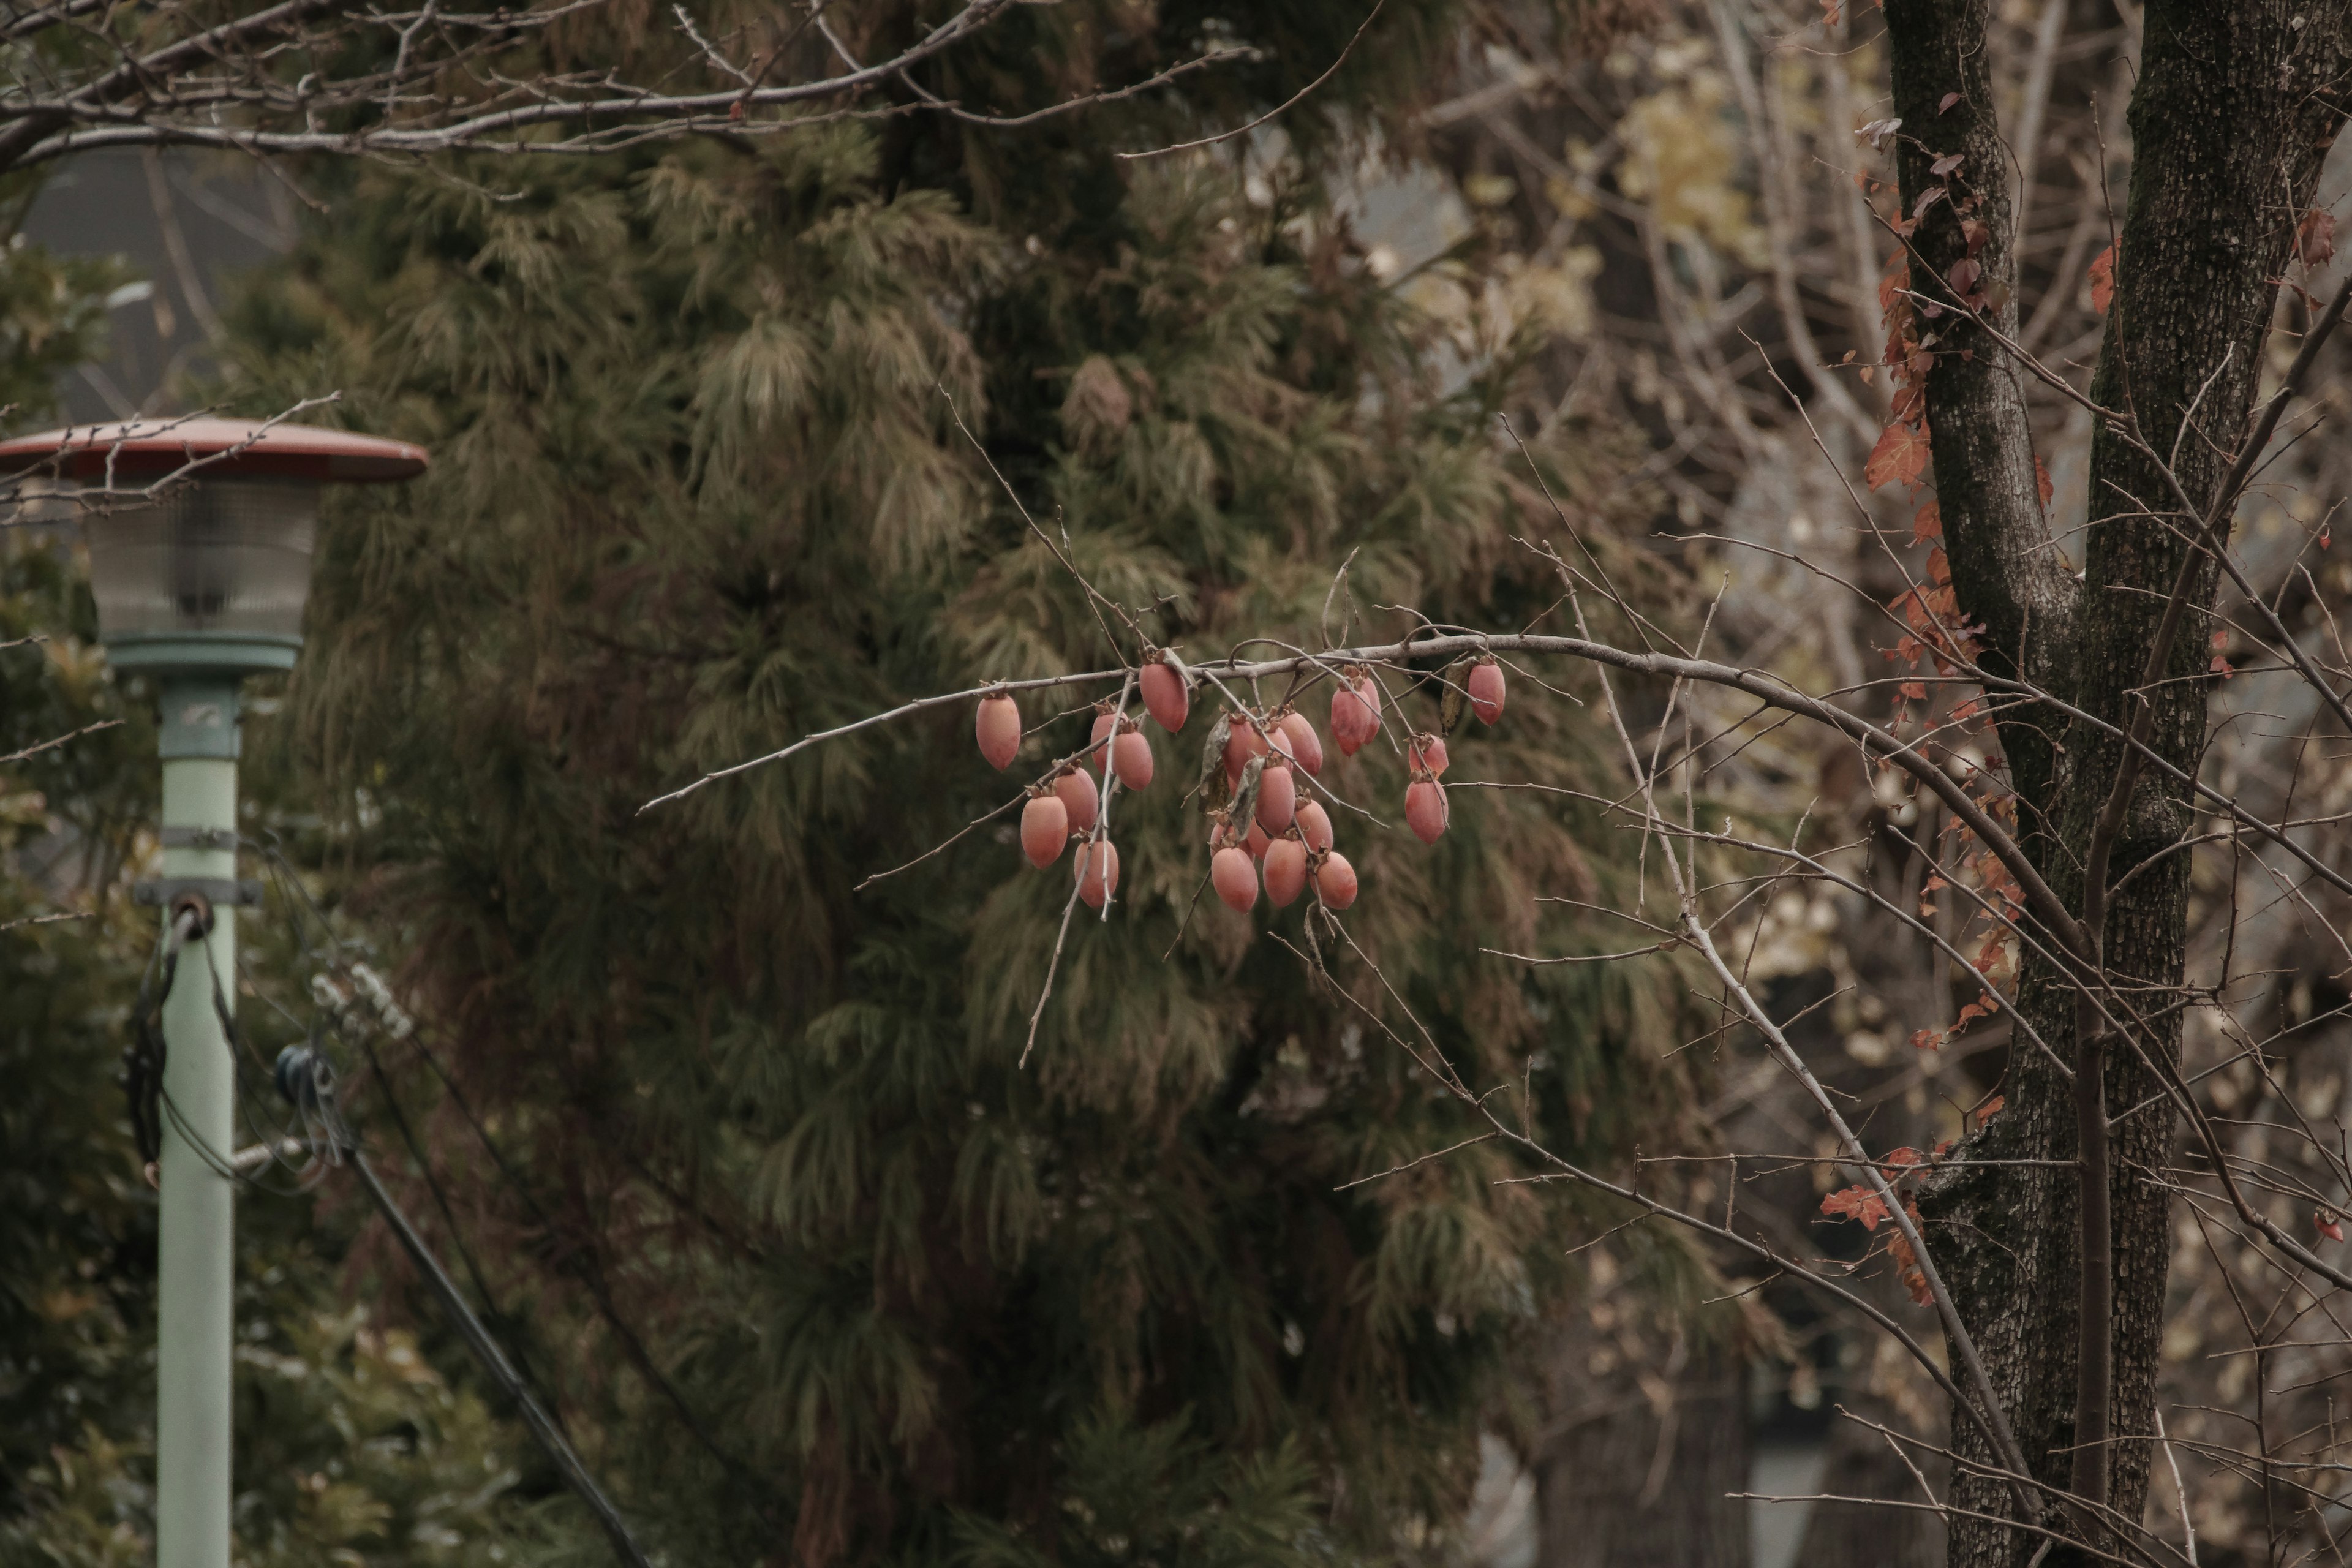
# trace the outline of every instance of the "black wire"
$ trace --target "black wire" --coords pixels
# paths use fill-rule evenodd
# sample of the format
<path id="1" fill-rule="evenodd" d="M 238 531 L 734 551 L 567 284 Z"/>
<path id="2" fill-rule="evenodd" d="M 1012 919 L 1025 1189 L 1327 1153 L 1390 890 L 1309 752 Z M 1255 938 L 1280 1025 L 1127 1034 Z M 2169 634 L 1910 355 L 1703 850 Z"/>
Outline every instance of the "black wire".
<path id="1" fill-rule="evenodd" d="M 364 1029 L 353 1031 L 375 1078 L 383 1089 L 383 1100 L 442 1215 L 451 1239 L 492 1321 L 509 1326 L 517 1340 L 515 1354 L 525 1378 L 539 1391 L 561 1426 L 561 1408 L 530 1363 L 521 1342 L 521 1323 L 504 1311 L 480 1270 L 436 1172 L 399 1103 L 386 1071 Z"/>
<path id="2" fill-rule="evenodd" d="M 660 1392 L 695 1441 L 754 1493 L 770 1490 L 751 1467 L 712 1437 L 680 1391 L 659 1368 L 643 1340 L 614 1305 L 591 1251 L 575 1254 L 573 1267 L 604 1320 L 620 1337 L 638 1368 Z M 338 1010 L 329 1017 L 337 1037 L 356 1042 L 366 1057 L 404 1144 L 427 1184 L 467 1271 L 493 1321 L 513 1321 L 500 1309 L 468 1246 L 445 1191 L 397 1100 L 388 1074 L 363 1025 L 346 1030 Z M 288 890 L 296 942 L 305 958 L 330 971 L 348 971 L 339 951 L 345 946 L 272 835 L 267 840 L 238 835 L 238 842 L 264 856 L 272 883 Z M 420 1038 L 410 1037 L 409 1047 L 428 1064 L 508 1184 L 543 1230 L 554 1235 L 560 1228 L 489 1133 L 450 1073 Z M 752 1504 L 772 1530 L 786 1528 L 771 1507 L 755 1498 Z M 531 1386 L 544 1389 L 518 1342 L 516 1357 Z M 311 942 L 306 927 L 314 921 L 327 944 L 327 952 Z M 268 1003 L 291 1022 L 294 1016 L 271 997 Z M 547 1405 L 560 1410 L 551 1396 Z"/>
<path id="3" fill-rule="evenodd" d="M 124 1088 L 135 1143 L 143 1167 L 160 1162 L 162 1129 L 156 1103 L 162 1089 L 166 1048 L 159 1026 L 160 1003 L 155 999 L 155 982 L 160 972 L 163 978 L 163 992 L 167 994 L 176 974 L 178 943 L 174 927 L 168 925 L 159 931 L 155 948 L 142 974 L 132 1019 L 132 1036 L 123 1053 Z"/>
<path id="4" fill-rule="evenodd" d="M 683 1394 L 656 1363 L 643 1340 L 613 1302 L 592 1250 L 584 1248 L 573 1254 L 578 1273 L 602 1315 L 621 1338 L 642 1372 L 663 1394 L 691 1436 L 742 1483 L 756 1491 L 771 1490 L 750 1464 L 712 1438 Z M 450 1073 L 419 1039 L 411 1047 L 430 1066 L 502 1174 L 544 1231 L 555 1233 L 559 1228 L 491 1136 Z M 782 1530 L 783 1526 L 767 1504 L 754 1500 L 754 1505 L 772 1528 Z"/>
<path id="5" fill-rule="evenodd" d="M 374 1173 L 356 1142 L 348 1148 L 355 1172 L 397 1237 L 425 1275 L 483 1367 L 517 1405 L 526 1425 L 572 1490 L 591 1509 L 604 1528 L 616 1554 L 633 1568 L 652 1568 L 619 1512 L 502 1353 L 496 1340 L 471 1311 L 452 1281 Z"/>
<path id="6" fill-rule="evenodd" d="M 248 1133 L 265 1152 L 268 1164 L 284 1164 L 299 1178 L 306 1176 L 305 1169 L 288 1162 L 279 1152 L 286 1142 L 309 1142 L 307 1128 L 301 1129 L 304 1136 L 297 1139 L 294 1127 L 281 1124 L 273 1134 L 256 1123 L 256 1102 L 265 1099 L 254 1090 L 247 1078 L 246 1058 L 247 1047 L 230 1007 L 210 943 L 211 931 L 202 931 L 205 968 L 211 981 L 211 999 L 214 1012 L 220 1025 L 236 1083 L 236 1104 Z M 262 1187 L 257 1179 L 247 1178 L 260 1190 L 277 1192 Z"/>
<path id="7" fill-rule="evenodd" d="M 389 1078 L 363 1027 L 349 1035 L 337 1024 L 338 1037 L 355 1037 L 383 1090 L 385 1103 L 417 1170 L 425 1181 L 469 1279 L 492 1321 L 505 1325 L 518 1336 L 515 1355 L 525 1376 L 561 1422 L 561 1406 L 531 1364 L 520 1337 L 523 1325 L 501 1308 L 465 1237 L 442 1183 L 398 1101 Z M 276 843 L 239 834 L 236 842 L 263 855 L 274 884 L 289 891 L 297 944 L 305 959 L 328 970 L 345 970 L 349 967 L 333 949 L 341 947 L 325 916 Z M 220 1000 L 218 975 L 215 970 L 215 1007 L 233 1042 L 238 1037 L 233 1018 Z M 331 950 L 323 951 L 310 940 L 306 927 L 314 921 Z M 292 1023 L 295 1016 L 274 997 L 265 997 L 266 1003 Z M 238 1058 L 239 1085 L 244 1085 L 244 1059 Z M 313 1050 L 318 1046 L 316 1027 L 311 1030 Z"/>

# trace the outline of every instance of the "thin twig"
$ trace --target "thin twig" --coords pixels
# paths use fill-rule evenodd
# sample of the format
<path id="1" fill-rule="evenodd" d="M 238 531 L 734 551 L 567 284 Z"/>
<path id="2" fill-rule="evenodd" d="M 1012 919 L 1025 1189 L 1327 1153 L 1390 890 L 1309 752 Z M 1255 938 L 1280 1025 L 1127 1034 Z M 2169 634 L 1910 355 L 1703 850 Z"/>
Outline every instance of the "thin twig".
<path id="1" fill-rule="evenodd" d="M 1201 139 L 1139 152 L 1120 152 L 1115 155 L 1123 160 L 1134 161 L 1210 146 L 1247 133 L 1286 112 L 1318 89 L 1340 68 L 1379 14 L 1385 0 L 1376 0 L 1371 10 L 1328 67 L 1288 100 L 1244 125 Z"/>

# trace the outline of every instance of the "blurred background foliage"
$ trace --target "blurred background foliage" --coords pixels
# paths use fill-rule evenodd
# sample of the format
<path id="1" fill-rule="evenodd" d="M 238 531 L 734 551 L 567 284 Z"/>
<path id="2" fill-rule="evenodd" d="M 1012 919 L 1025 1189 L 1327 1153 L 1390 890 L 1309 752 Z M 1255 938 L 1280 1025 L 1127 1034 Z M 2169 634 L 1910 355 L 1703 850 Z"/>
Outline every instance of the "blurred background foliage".
<path id="1" fill-rule="evenodd" d="M 1253 50 L 1157 91 L 1018 127 L 895 112 L 866 126 L 813 124 L 748 152 L 712 142 L 593 163 L 295 171 L 322 212 L 264 178 L 285 258 L 194 354 L 160 307 L 202 316 L 160 260 L 152 312 L 115 310 L 116 340 L 186 370 L 154 405 L 267 411 L 342 389 L 331 418 L 431 444 L 432 477 L 399 494 L 343 496 L 320 563 L 313 638 L 294 682 L 260 692 L 246 760 L 257 840 L 278 846 L 420 1032 L 349 1062 L 360 1121 L 438 1246 L 649 1534 L 679 1557 L 1009 1561 L 1463 1556 L 1497 1568 L 1935 1568 L 1940 1533 L 1916 1510 L 1725 1503 L 1725 1493 L 1916 1498 L 1916 1481 L 1838 1409 L 1934 1437 L 1934 1388 L 1788 1281 L 1714 1280 L 1648 1228 L 1527 1184 L 1482 1144 L 1444 1163 L 1339 1190 L 1464 1134 L 1346 997 L 1308 983 L 1296 915 L 1193 907 L 1206 851 L 1179 799 L 1215 700 L 1113 809 L 1126 879 L 1110 921 L 1080 921 L 1035 1055 L 1013 1070 L 1069 883 L 1026 868 L 999 822 L 866 886 L 989 811 L 1081 742 L 1084 704 L 1024 700 L 1034 733 L 1009 777 L 971 755 L 968 711 L 949 710 L 819 749 L 639 816 L 636 808 L 711 766 L 926 692 L 1112 660 L 1105 629 L 1000 487 L 959 416 L 1054 542 L 1137 612 L 1144 637 L 1223 652 L 1244 636 L 1396 635 L 1408 602 L 1441 620 L 1559 626 L 1557 590 L 1516 540 L 1562 531 L 1495 416 L 1508 414 L 1583 539 L 1676 631 L 1817 692 L 1886 673 L 1878 608 L 1930 569 L 1909 505 L 1852 492 L 1887 391 L 1878 293 L 1895 213 L 1860 126 L 1886 112 L 1880 12 L 1813 0 L 1391 0 L 1329 80 L 1271 125 L 1213 148 L 1116 157 L 1243 124 L 1289 100 L 1346 47 L 1366 11 L 1332 3 L 1020 6 L 984 46 L 940 57 L 915 84 L 997 118 L 1134 80 L 1215 45 Z M 149 1196 L 132 1167 L 111 1073 L 150 928 L 123 885 L 152 860 L 146 700 L 109 680 L 74 563 L 54 541 L 10 539 L 0 754 L 119 715 L 131 721 L 0 768 L 0 1553 L 135 1552 L 143 1528 Z M 1854 1262 L 1862 1288 L 1908 1314 L 1853 1226 L 1824 1226 L 1827 1154 L 1782 1076 L 1684 990 L 1671 963 L 1524 970 L 1485 950 L 1559 954 L 1648 940 L 1530 894 L 1628 906 L 1652 897 L 1627 837 L 1571 795 L 1454 790 L 1454 827 L 1434 852 L 1336 809 L 1340 845 L 1364 873 L 1351 929 L 1451 1054 L 1487 1084 L 1527 1083 L 1545 1136 L 1804 1255 Z M 248 1552 L 324 1517 L 285 1478 L 321 1473 L 374 1500 L 332 1513 L 362 1561 L 597 1561 L 604 1548 L 531 1452 L 504 1427 L 444 1419 L 476 1378 L 341 1184 L 246 1204 L 244 1279 L 269 1355 L 354 1378 L 413 1333 L 436 1385 L 372 1377 L 373 1413 L 283 1444 L 241 1426 Z M 1731 945 L 1874 1148 L 1934 1147 L 2000 1088 L 2006 1017 L 1977 1020 L 1941 1051 L 1965 966 L 1823 886 L 1742 898 Z M 2049 363 L 2088 365 L 2104 318 L 2087 285 L 2130 174 L 2139 9 L 2106 0 L 1997 0 L 1988 70 L 2015 153 L 2022 340 Z M 2269 1352 L 2280 1393 L 2253 1378 L 2224 1265 L 2246 1266 L 2184 1232 L 2172 1258 L 2165 1394 L 2184 1479 L 2159 1472 L 2152 1528 L 2211 1564 L 2263 1562 L 2301 1502 L 2233 1466 L 2256 1399 L 2278 1431 L 2325 1435 L 2343 1352 Z M 2272 1120 L 2333 1115 L 2352 1066 L 2325 922 L 2301 919 L 2222 834 L 2200 855 L 2192 911 L 2200 963 L 2231 953 L 2252 984 L 2186 1037 L 2242 1148 L 2273 1161 Z M 1842 875 L 1916 909 L 1949 820 L 1897 780 L 1738 700 L 1619 688 L 1640 745 L 1717 735 L 1686 773 L 1759 837 L 1798 836 Z M 2352 475 L 2344 443 L 2303 442 L 2269 468 L 2239 532 L 2250 573 L 2317 640 L 2352 591 L 2352 564 L 2307 552 Z M 0 257 L 13 428 L 43 417 L 40 396 L 135 278 L 18 242 Z M 2293 707 L 2242 645 L 2216 705 L 2246 745 L 2214 774 L 2248 809 L 2330 815 L 2352 803 L 2352 773 L 2261 716 Z M 1458 736 L 1451 780 L 1594 789 L 1606 773 L 1594 714 L 1517 675 L 1501 728 Z M 282 900 L 257 921 L 247 1025 L 266 1049 L 309 1008 L 307 955 Z M 2088 417 L 2029 389 L 2061 550 L 2080 531 Z M 625 58 L 700 69 L 648 8 L 562 40 L 568 65 Z M 899 2 L 836 16 L 843 48 L 881 58 L 940 8 Z M 1393 824 L 1403 779 L 1384 742 L 1328 776 Z M 729 47 L 766 46 L 779 14 L 695 13 Z M 2341 401 L 2352 350 L 2333 344 L 2321 373 Z M 2232 1042 L 2292 1029 L 2268 1067 Z M 1724 1148 L 1770 1152 L 1726 1188 Z"/>
<path id="2" fill-rule="evenodd" d="M 303 667 L 247 721 L 248 817 L 420 1019 L 415 1037 L 346 1064 L 357 1119 L 624 1507 L 670 1561 L 1434 1561 L 1454 1552 L 1485 1425 L 1540 1423 L 1522 1378 L 1582 1269 L 1564 1256 L 1594 1215 L 1492 1147 L 1352 1187 L 1471 1131 L 1368 1016 L 1402 1025 L 1369 958 L 1475 1081 L 1525 1085 L 1534 1128 L 1562 1153 L 1600 1161 L 1690 1141 L 1705 1060 L 1669 1054 L 1696 1026 L 1670 968 L 1522 967 L 1499 954 L 1605 949 L 1614 935 L 1534 896 L 1606 900 L 1629 888 L 1635 848 L 1572 793 L 1605 787 L 1591 710 L 1524 686 L 1501 727 L 1455 737 L 1454 779 L 1513 779 L 1563 793 L 1459 789 L 1453 832 L 1427 852 L 1397 829 L 1403 769 L 1387 740 L 1324 774 L 1365 890 L 1325 988 L 1302 965 L 1297 912 L 1245 919 L 1198 896 L 1208 850 L 1189 786 L 1216 701 L 1156 746 L 1159 781 L 1111 806 L 1125 876 L 1108 921 L 1076 921 L 1027 1068 L 1014 1068 L 1069 884 L 1067 864 L 1031 873 L 998 821 L 882 881 L 1082 742 L 1084 700 L 1037 699 L 1013 779 L 987 773 L 961 708 L 855 736 L 640 816 L 639 805 L 695 773 L 919 694 L 1135 657 L 1135 635 L 1098 621 L 1021 508 L 1157 643 L 1219 654 L 1245 637 L 1397 637 L 1421 614 L 1485 626 L 1558 620 L 1559 580 L 1521 542 L 1569 543 L 1535 468 L 1619 581 L 1675 615 L 1677 573 L 1633 543 L 1656 505 L 1626 426 L 1552 405 L 1536 367 L 1591 324 L 1589 253 L 1534 265 L 1450 194 L 1371 237 L 1366 191 L 1410 154 L 1475 7 L 1400 4 L 1279 131 L 1165 159 L 1114 155 L 1238 123 L 1293 96 L 1349 43 L 1357 8 L 1304 0 L 1252 15 L 1246 59 L 1169 90 L 1012 131 L 930 116 L 810 125 L 751 148 L 695 142 L 586 162 L 305 170 L 328 215 L 227 310 L 226 377 L 178 395 L 259 415 L 331 387 L 331 421 L 430 446 L 432 473 L 397 492 L 340 495 L 324 537 Z M 109 1079 L 149 939 L 124 885 L 153 853 L 142 694 L 108 680 L 65 543 L 13 542 L 10 614 L 50 640 L 5 651 L 9 734 L 39 741 L 102 715 L 132 721 L 11 769 L 24 811 L 9 896 L 40 902 L 26 856 L 71 843 L 84 918 L 5 932 L 9 1040 L 65 1112 L 10 1109 L 10 1162 L 39 1221 L 5 1237 L 26 1338 L 0 1398 L 32 1413 L 0 1528 L 57 1563 L 126 1561 L 141 1545 L 152 1217 Z M 480 1398 L 462 1354 L 334 1178 L 315 1197 L 247 1197 L 238 1534 L 248 1561 L 599 1561 L 602 1539 Z M 1222 35 L 1188 6 L 1024 7 L 922 86 L 1010 115 L 1164 66 Z M 1610 1275 L 1707 1342 L 1740 1351 L 1768 1332 L 1690 1250 L 1643 1227 L 1614 1237 Z M 247 1014 L 259 1051 L 299 1032 L 318 950 L 281 896 L 257 920 Z M 572 37 L 577 59 L 659 53 L 664 34 Z M 918 6 L 877 6 L 847 33 L 853 50 L 914 25 Z M 1402 689 L 1398 718 L 1434 727 L 1433 694 Z"/>

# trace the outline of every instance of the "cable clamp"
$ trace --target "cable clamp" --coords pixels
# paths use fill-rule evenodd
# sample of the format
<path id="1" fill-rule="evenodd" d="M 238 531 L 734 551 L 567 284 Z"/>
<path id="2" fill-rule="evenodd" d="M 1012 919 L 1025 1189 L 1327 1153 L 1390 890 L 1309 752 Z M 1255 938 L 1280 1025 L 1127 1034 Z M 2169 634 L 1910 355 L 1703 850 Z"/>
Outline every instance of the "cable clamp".
<path id="1" fill-rule="evenodd" d="M 141 906 L 175 906 L 184 895 L 195 895 L 214 905 L 240 906 L 259 906 L 263 901 L 263 883 L 257 879 L 235 879 L 216 878 L 164 878 L 141 880 L 133 885 L 133 901 Z"/>
<path id="2" fill-rule="evenodd" d="M 180 826 L 170 826 L 160 828 L 161 846 L 165 848 L 187 848 L 202 850 L 226 850 L 237 848 L 240 837 L 232 829 Z"/>

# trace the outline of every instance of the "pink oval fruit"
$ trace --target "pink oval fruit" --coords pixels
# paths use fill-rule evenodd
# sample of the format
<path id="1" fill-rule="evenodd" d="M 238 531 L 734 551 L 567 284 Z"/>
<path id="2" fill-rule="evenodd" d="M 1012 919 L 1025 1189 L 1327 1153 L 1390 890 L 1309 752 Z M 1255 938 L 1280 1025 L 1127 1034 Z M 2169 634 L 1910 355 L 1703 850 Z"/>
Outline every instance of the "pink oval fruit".
<path id="1" fill-rule="evenodd" d="M 1229 781 L 1237 781 L 1250 758 L 1265 754 L 1267 750 L 1266 741 L 1244 714 L 1237 713 L 1234 717 L 1225 750 L 1225 769 Z"/>
<path id="2" fill-rule="evenodd" d="M 1265 830 L 1253 821 L 1249 826 L 1242 846 L 1253 859 L 1262 859 L 1267 851 L 1270 841 Z"/>
<path id="3" fill-rule="evenodd" d="M 1416 779 L 1408 788 L 1405 809 L 1408 825 L 1423 844 L 1433 844 L 1446 830 L 1450 813 L 1443 785 L 1433 779 Z"/>
<path id="4" fill-rule="evenodd" d="M 1290 826 L 1296 812 L 1296 784 L 1291 769 L 1286 763 L 1269 764 L 1262 773 L 1255 807 L 1255 821 L 1270 836 L 1280 834 Z"/>
<path id="5" fill-rule="evenodd" d="M 1331 848 L 1334 841 L 1332 827 L 1327 813 L 1319 802 L 1310 800 L 1298 803 L 1294 819 L 1309 848 L 1318 851 L 1326 851 Z"/>
<path id="6" fill-rule="evenodd" d="M 1490 660 L 1474 666 L 1465 684 L 1473 711 L 1482 723 L 1491 724 L 1496 721 L 1504 710 L 1506 697 L 1506 681 L 1500 667 Z"/>
<path id="7" fill-rule="evenodd" d="M 1098 710 L 1092 726 L 1089 745 L 1089 761 L 1097 768 L 1105 768 L 1108 737 L 1112 736 L 1118 722 L 1118 715 L 1108 708 Z"/>
<path id="8" fill-rule="evenodd" d="M 1306 716 L 1294 710 L 1285 715 L 1277 728 L 1284 751 L 1310 775 L 1319 775 L 1323 765 L 1324 756 L 1320 738 Z"/>
<path id="9" fill-rule="evenodd" d="M 1089 908 L 1100 910 L 1117 889 L 1119 878 L 1119 862 L 1117 847 L 1107 840 L 1087 840 L 1081 843 L 1075 859 L 1079 897 Z"/>
<path id="10" fill-rule="evenodd" d="M 1362 742 L 1358 728 L 1358 721 L 1361 716 L 1361 706 L 1345 684 L 1335 689 L 1332 696 L 1328 727 L 1334 742 L 1344 755 L 1351 756 Z"/>
<path id="11" fill-rule="evenodd" d="M 1422 735 L 1414 737 L 1409 743 L 1407 752 L 1409 770 L 1416 772 L 1425 772 L 1433 777 L 1442 775 L 1450 764 L 1446 742 L 1442 736 Z"/>
<path id="12" fill-rule="evenodd" d="M 1265 858 L 1263 870 L 1265 889 L 1271 904 L 1276 908 L 1286 908 L 1303 893 L 1307 878 L 1307 846 L 1297 838 L 1282 837 L 1271 842 Z"/>
<path id="13" fill-rule="evenodd" d="M 1220 899 L 1237 911 L 1245 913 L 1254 906 L 1258 889 L 1258 879 L 1256 868 L 1245 851 L 1231 847 L 1219 850 L 1213 858 L 1212 879 Z"/>
<path id="14" fill-rule="evenodd" d="M 1371 740 L 1380 728 L 1378 688 L 1368 675 L 1334 692 L 1331 724 L 1334 739 L 1344 753 L 1349 755 Z"/>
<path id="15" fill-rule="evenodd" d="M 1189 715 L 1189 692 L 1182 678 L 1167 663 L 1156 661 L 1144 665 L 1139 674 L 1138 679 L 1143 703 L 1150 717 L 1165 730 L 1173 732 L 1182 728 Z"/>
<path id="16" fill-rule="evenodd" d="M 1080 768 L 1072 768 L 1057 776 L 1054 784 L 1054 792 L 1066 806 L 1070 830 L 1080 833 L 1091 832 L 1098 813 L 1098 790 L 1092 774 Z"/>
<path id="17" fill-rule="evenodd" d="M 1117 735 L 1112 746 L 1113 765 L 1122 784 L 1130 791 L 1139 791 L 1148 787 L 1154 777 L 1154 757 L 1148 739 L 1140 731 L 1131 730 Z"/>
<path id="18" fill-rule="evenodd" d="M 1022 738 L 1021 718 L 1016 703 L 1009 695 L 1000 693 L 983 699 L 979 704 L 975 722 L 975 733 L 980 750 L 991 765 L 1000 771 L 1008 767 L 1017 754 Z"/>
<path id="19" fill-rule="evenodd" d="M 1057 858 L 1069 835 L 1070 825 L 1067 807 L 1058 795 L 1049 794 L 1031 797 L 1023 811 L 1020 832 L 1023 850 L 1033 865 L 1042 869 Z"/>
<path id="20" fill-rule="evenodd" d="M 1350 907 L 1358 895 L 1359 886 L 1356 872 L 1344 856 L 1333 852 L 1326 857 L 1317 874 L 1318 890 L 1323 903 L 1329 909 L 1341 911 Z"/>

